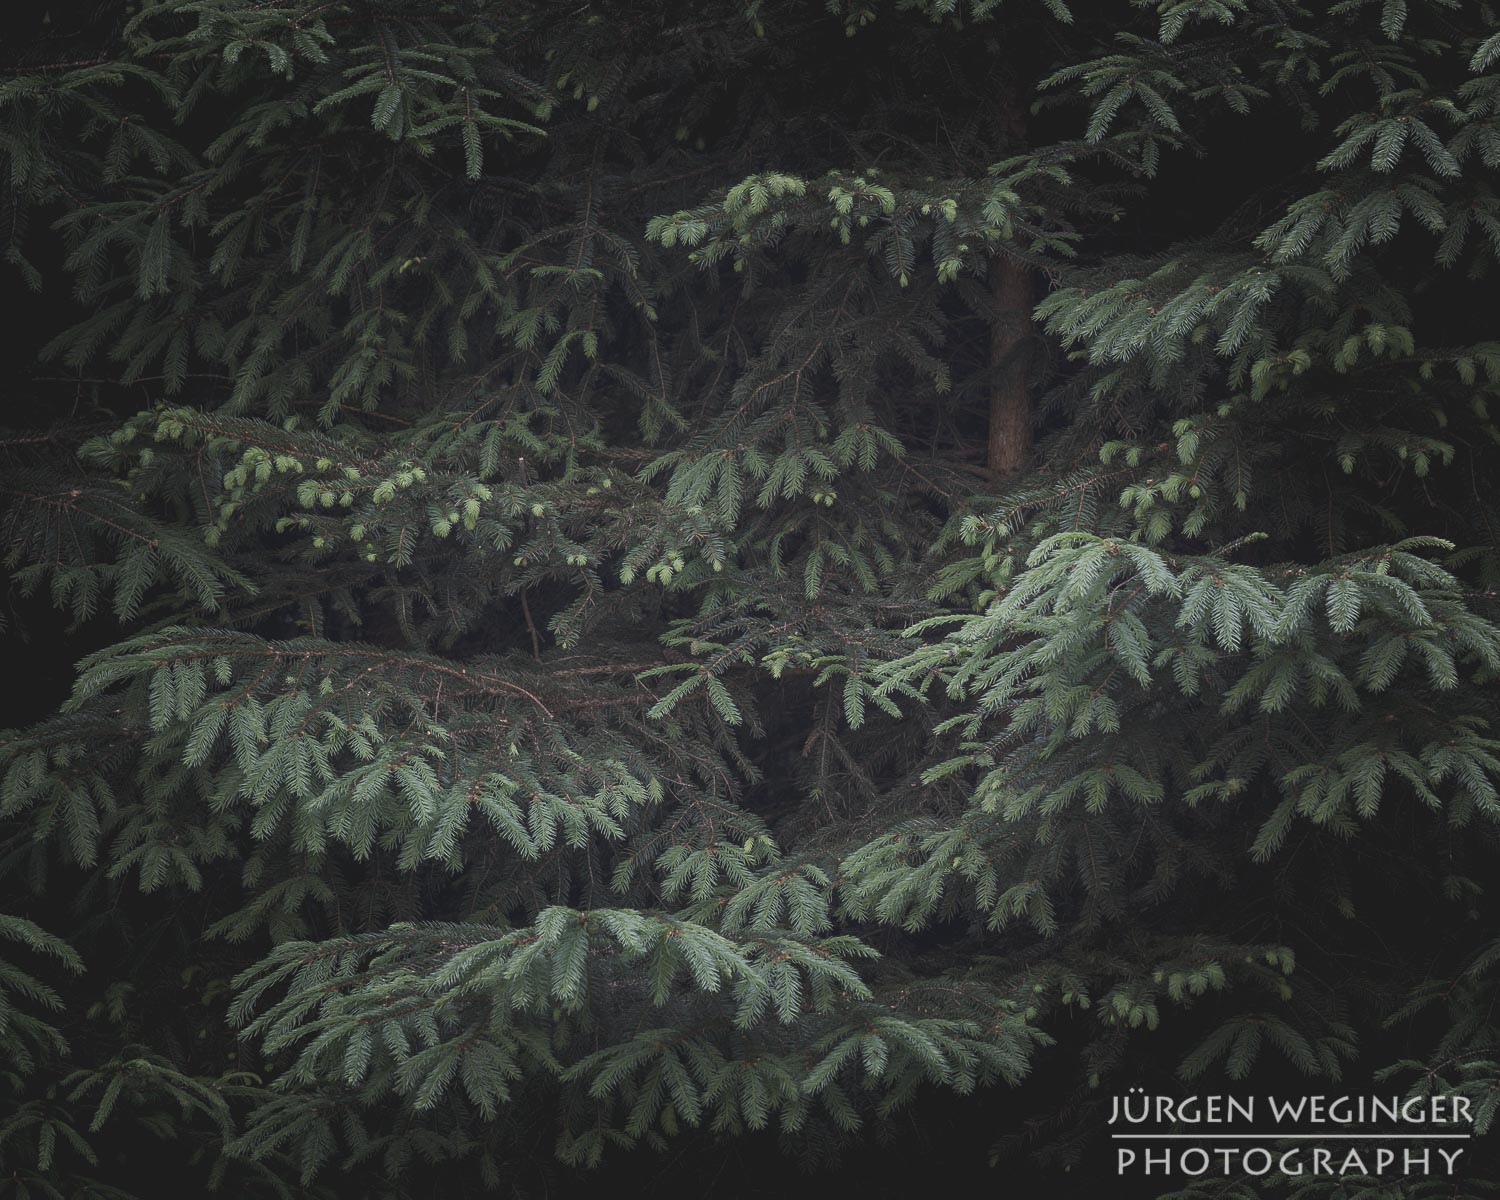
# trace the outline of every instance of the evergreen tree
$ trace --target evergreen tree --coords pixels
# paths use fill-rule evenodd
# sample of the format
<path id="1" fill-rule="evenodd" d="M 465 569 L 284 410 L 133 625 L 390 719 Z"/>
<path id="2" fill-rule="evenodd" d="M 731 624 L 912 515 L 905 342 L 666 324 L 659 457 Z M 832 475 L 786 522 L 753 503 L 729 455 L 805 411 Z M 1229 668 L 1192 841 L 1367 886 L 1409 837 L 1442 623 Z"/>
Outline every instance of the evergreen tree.
<path id="1" fill-rule="evenodd" d="M 22 381 L 0 489 L 16 638 L 49 602 L 94 641 L 63 707 L 2 736 L 0 1163 L 16 1196 L 153 1195 L 168 1145 L 179 1182 L 243 1197 L 527 1192 L 539 1147 L 571 1167 L 607 1165 L 630 1147 L 774 1137 L 814 1165 L 954 1093 L 983 1113 L 982 1148 L 1113 1179 L 1101 1131 L 1114 1092 L 1291 1077 L 1470 1094 L 1483 1133 L 1500 1101 L 1493 873 L 1497 843 L 1500 531 L 1492 413 L 1500 360 L 1491 274 L 1500 251 L 1500 42 L 1494 6 L 1469 0 L 1139 0 L 1129 5 L 944 0 L 483 5 L 477 0 L 114 0 L 85 15 L 40 5 L 0 75 L 6 257 L 49 339 Z M 1429 1195 L 1425 1183 L 1302 1181 L 1300 1194 Z M 1272 1176 L 1191 1195 L 1283 1194 Z"/>

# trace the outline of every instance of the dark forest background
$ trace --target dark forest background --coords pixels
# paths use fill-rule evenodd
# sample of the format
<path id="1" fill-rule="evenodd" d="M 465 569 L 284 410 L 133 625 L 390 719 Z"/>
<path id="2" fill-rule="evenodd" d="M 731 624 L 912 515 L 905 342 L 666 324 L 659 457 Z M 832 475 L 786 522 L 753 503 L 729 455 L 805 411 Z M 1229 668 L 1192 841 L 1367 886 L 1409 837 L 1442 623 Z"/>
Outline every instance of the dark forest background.
<path id="1" fill-rule="evenodd" d="M 1118 1181 L 1101 1123 L 1113 1094 L 1463 1091 L 1488 1123 L 1500 1097 L 1495 1000 L 1496 436 L 1500 40 L 1486 3 L 772 4 L 185 3 L 16 5 L 0 14 L 7 243 L 0 458 L 11 584 L 5 594 L 0 907 L 72 948 L 7 935 L 0 960 L 56 992 L 57 1006 L 0 974 L 10 1055 L 0 1085 L 0 1195 L 568 1196 L 599 1187 L 727 1197 L 816 1190 L 877 1196 L 965 1186 L 1023 1195 L 1474 1197 L 1500 1186 L 1500 1164 L 1481 1136 L 1454 1181 Z M 218 714 L 253 703 L 272 716 L 247 735 Z M 348 790 L 371 761 L 391 782 Z"/>

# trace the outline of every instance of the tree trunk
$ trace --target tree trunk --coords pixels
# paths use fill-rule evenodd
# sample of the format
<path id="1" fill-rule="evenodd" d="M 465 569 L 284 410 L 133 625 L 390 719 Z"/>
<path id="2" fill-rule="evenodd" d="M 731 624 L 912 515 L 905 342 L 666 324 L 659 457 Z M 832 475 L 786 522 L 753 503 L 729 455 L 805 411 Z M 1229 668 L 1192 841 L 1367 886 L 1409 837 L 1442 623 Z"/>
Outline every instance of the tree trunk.
<path id="1" fill-rule="evenodd" d="M 990 340 L 991 393 L 989 419 L 987 467 L 997 477 L 1009 476 L 1023 468 L 1029 459 L 1032 442 L 1032 414 L 1023 344 L 1031 337 L 1032 279 L 1028 267 L 998 256 L 991 261 L 991 284 L 994 303 Z"/>

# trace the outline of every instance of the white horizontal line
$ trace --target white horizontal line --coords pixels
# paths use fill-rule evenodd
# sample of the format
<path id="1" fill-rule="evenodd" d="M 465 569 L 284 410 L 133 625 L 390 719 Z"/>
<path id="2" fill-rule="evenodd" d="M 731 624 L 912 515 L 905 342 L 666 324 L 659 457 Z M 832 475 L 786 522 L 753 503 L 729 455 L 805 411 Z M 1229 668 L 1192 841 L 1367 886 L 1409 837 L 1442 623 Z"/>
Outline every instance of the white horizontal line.
<path id="1" fill-rule="evenodd" d="M 1112 1139 L 1252 1139 L 1269 1141 L 1296 1139 L 1318 1139 L 1337 1140 L 1364 1139 L 1395 1140 L 1468 1139 L 1474 1135 L 1466 1133 L 1415 1133 L 1409 1134 L 1351 1133 L 1295 1133 L 1269 1132 L 1265 1133 L 1188 1133 L 1184 1134 L 1158 1133 L 1112 1134 Z"/>

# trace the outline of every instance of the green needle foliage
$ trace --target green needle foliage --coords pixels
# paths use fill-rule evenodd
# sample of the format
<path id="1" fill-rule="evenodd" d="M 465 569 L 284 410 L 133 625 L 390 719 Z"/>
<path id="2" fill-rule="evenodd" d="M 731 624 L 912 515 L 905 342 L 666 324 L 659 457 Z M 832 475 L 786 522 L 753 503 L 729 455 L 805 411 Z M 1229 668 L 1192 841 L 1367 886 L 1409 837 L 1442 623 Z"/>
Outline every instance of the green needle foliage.
<path id="1" fill-rule="evenodd" d="M 0 516 L 15 632 L 50 604 L 93 639 L 63 707 L 0 737 L 0 1160 L 2 1194 L 63 1200 L 209 1188 L 237 1197 L 473 1195 L 646 1148 L 766 1136 L 815 1165 L 910 1116 L 975 1111 L 981 1150 L 1105 1174 L 1109 1097 L 1137 1084 L 1464 1091 L 1485 1131 L 1500 1108 L 1500 954 L 1490 882 L 1500 844 L 1499 326 L 1492 287 L 1500 248 L 1500 12 L 1476 0 L 1138 0 L 1128 5 L 944 0 L 483 5 L 476 0 L 114 0 L 7 47 L 0 91 L 1 216 L 13 284 L 47 332 L 4 440 Z M 1431 1184 L 1306 1182 L 1297 1195 L 1427 1196 Z M 1282 1194 L 1274 1177 L 1211 1194 Z"/>

